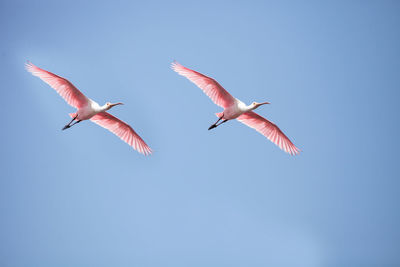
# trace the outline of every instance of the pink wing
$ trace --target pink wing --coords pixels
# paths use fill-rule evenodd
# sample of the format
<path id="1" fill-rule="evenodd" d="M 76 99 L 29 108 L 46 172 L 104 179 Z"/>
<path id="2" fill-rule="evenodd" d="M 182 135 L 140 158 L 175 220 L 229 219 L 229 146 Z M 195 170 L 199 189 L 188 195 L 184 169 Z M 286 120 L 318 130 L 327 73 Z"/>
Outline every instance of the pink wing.
<path id="1" fill-rule="evenodd" d="M 173 62 L 170 67 L 179 74 L 185 77 L 202 89 L 205 94 L 210 97 L 213 102 L 217 105 L 223 108 L 226 108 L 232 105 L 235 101 L 234 97 L 227 92 L 218 82 L 213 79 L 195 71 L 187 68 L 183 66 L 177 62 Z"/>
<path id="2" fill-rule="evenodd" d="M 38 77 L 48 84 L 60 94 L 68 104 L 78 109 L 86 105 L 89 99 L 84 95 L 71 83 L 66 79 L 49 72 L 38 67 L 29 62 L 27 62 L 25 66 L 27 70 L 33 74 L 33 75 Z"/>
<path id="3" fill-rule="evenodd" d="M 262 134 L 286 152 L 292 155 L 296 155 L 296 154 L 300 153 L 300 149 L 297 148 L 289 139 L 276 125 L 264 118 L 252 111 L 243 114 L 237 118 L 237 120 L 252 128 L 253 128 Z"/>
<path id="4" fill-rule="evenodd" d="M 137 133 L 126 123 L 106 112 L 100 112 L 91 118 L 90 120 L 99 125 L 107 129 L 116 135 L 139 152 L 145 155 L 148 155 L 152 153 L 151 149 Z"/>

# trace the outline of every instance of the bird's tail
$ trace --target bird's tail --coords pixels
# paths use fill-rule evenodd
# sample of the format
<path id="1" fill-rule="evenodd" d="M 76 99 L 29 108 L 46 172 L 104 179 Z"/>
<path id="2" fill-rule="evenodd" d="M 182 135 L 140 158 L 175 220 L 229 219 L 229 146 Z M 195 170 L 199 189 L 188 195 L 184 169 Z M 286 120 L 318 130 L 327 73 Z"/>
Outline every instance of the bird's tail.
<path id="1" fill-rule="evenodd" d="M 218 112 L 220 113 L 215 113 L 215 115 L 219 118 L 221 118 L 223 116 L 223 112 Z"/>
<path id="2" fill-rule="evenodd" d="M 77 114 L 75 113 L 69 113 L 69 114 L 71 118 L 75 118 Z"/>

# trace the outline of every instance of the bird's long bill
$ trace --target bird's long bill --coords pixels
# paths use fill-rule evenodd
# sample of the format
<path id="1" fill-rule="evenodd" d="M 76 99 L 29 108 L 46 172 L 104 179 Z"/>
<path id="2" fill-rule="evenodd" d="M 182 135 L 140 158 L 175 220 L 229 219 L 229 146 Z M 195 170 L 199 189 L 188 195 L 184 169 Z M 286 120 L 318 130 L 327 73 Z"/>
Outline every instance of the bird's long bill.
<path id="1" fill-rule="evenodd" d="M 264 102 L 262 103 L 258 103 L 258 107 L 259 106 L 267 104 L 271 104 L 268 102 Z"/>
<path id="2" fill-rule="evenodd" d="M 115 103 L 109 105 L 112 107 L 113 107 L 117 105 L 123 105 L 123 103 L 119 102 L 120 103 Z"/>

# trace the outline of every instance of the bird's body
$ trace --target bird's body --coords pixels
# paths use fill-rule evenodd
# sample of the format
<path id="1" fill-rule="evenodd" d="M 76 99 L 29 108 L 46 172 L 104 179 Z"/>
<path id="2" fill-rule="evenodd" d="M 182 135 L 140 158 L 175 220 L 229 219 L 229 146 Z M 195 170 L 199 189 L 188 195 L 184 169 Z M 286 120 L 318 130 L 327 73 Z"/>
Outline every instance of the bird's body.
<path id="1" fill-rule="evenodd" d="M 235 98 L 235 100 L 233 104 L 224 109 L 224 110 L 221 115 L 223 115 L 222 118 L 225 119 L 229 120 L 236 119 L 241 115 L 246 112 L 251 111 L 251 105 L 247 105 L 238 99 Z"/>
<path id="2" fill-rule="evenodd" d="M 88 101 L 87 105 L 86 105 L 81 108 L 79 108 L 75 114 L 76 115 L 76 119 L 81 120 L 87 120 L 91 118 L 98 113 L 103 112 L 107 110 L 107 105 L 101 106 L 96 102 L 91 99 L 88 99 Z"/>
<path id="3" fill-rule="evenodd" d="M 238 99 L 229 94 L 218 82 L 211 78 L 200 73 L 185 67 L 174 61 L 171 66 L 174 71 L 187 78 L 201 89 L 202 89 L 205 94 L 210 97 L 213 102 L 224 109 L 223 112 L 217 113 L 216 114 L 218 118 L 217 122 L 210 126 L 209 130 L 213 129 L 229 120 L 235 119 L 256 130 L 273 142 L 286 152 L 292 155 L 298 154 L 300 151 L 283 133 L 276 125 L 252 111 L 263 104 L 269 104 L 268 102 L 260 103 L 254 102 L 249 105 L 247 105 Z M 223 120 L 222 122 L 218 124 L 219 120 Z"/>
<path id="4" fill-rule="evenodd" d="M 151 149 L 143 140 L 128 124 L 106 112 L 108 110 L 114 106 L 123 104 L 121 103 L 116 103 L 112 104 L 108 102 L 101 107 L 98 103 L 82 94 L 75 86 L 66 79 L 49 72 L 38 67 L 29 62 L 26 65 L 26 69 L 35 76 L 37 76 L 47 83 L 61 95 L 66 102 L 77 109 L 76 113 L 69 113 L 72 118 L 71 122 L 64 127 L 63 130 L 67 129 L 76 124 L 84 120 L 90 120 L 107 129 L 112 132 L 139 152 L 146 155 L 151 154 Z"/>

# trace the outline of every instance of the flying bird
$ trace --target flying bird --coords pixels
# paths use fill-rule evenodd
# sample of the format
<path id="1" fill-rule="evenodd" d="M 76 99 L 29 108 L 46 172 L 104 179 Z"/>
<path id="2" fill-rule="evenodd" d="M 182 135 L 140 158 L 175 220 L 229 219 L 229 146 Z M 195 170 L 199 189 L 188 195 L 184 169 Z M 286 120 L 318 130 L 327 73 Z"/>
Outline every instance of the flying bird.
<path id="1" fill-rule="evenodd" d="M 139 152 L 145 155 L 151 154 L 152 150 L 136 132 L 126 123 L 107 112 L 106 111 L 117 105 L 121 105 L 124 103 L 112 103 L 108 102 L 101 107 L 98 103 L 87 97 L 70 82 L 66 79 L 49 72 L 38 67 L 27 61 L 25 68 L 33 75 L 38 77 L 52 87 L 68 104 L 77 109 L 77 112 L 69 114 L 73 119 L 61 130 L 67 129 L 84 120 L 89 120 L 112 132 Z"/>
<path id="2" fill-rule="evenodd" d="M 252 111 L 261 106 L 270 103 L 268 102 L 261 102 L 263 103 L 254 102 L 249 105 L 247 105 L 227 92 L 218 82 L 211 78 L 200 73 L 185 67 L 175 61 L 171 65 L 171 67 L 174 71 L 188 79 L 196 85 L 217 105 L 223 108 L 223 112 L 216 113 L 218 120 L 207 129 L 210 130 L 215 128 L 229 120 L 236 119 L 242 123 L 254 129 L 262 134 L 284 151 L 292 155 L 297 155 L 300 151 L 278 127 L 273 123 Z"/>

